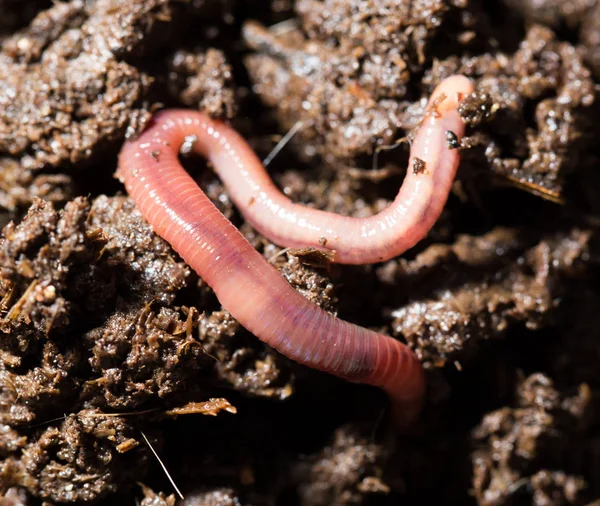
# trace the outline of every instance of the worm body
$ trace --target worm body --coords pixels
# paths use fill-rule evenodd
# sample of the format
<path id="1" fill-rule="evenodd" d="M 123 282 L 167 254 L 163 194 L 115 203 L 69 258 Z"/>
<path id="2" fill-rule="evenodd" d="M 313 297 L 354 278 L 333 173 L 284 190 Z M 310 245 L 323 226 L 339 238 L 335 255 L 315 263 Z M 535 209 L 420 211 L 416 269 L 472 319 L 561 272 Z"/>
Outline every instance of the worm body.
<path id="1" fill-rule="evenodd" d="M 222 306 L 254 335 L 292 360 L 351 381 L 382 387 L 389 394 L 396 421 L 409 424 L 419 412 L 425 389 L 424 375 L 420 362 L 408 347 L 396 340 L 334 317 L 300 295 L 218 210 L 179 163 L 179 149 L 193 137 L 193 150 L 209 159 L 247 219 L 269 238 L 283 245 L 322 247 L 322 236 L 336 252 L 336 259 L 350 263 L 376 261 L 391 256 L 390 245 L 398 252 L 426 234 L 444 206 L 458 163 L 458 155 L 447 148 L 446 129 L 461 137 L 464 128 L 456 110 L 457 99 L 472 90 L 469 81 L 461 77 L 451 77 L 438 86 L 430 102 L 435 108 L 424 120 L 414 141 L 411 159 L 418 158 L 424 162 L 424 171 L 408 174 L 392 209 L 372 219 L 358 220 L 306 209 L 291 203 L 277 190 L 260 162 L 242 138 L 229 128 L 197 112 L 169 111 L 157 115 L 151 125 L 135 141 L 127 142 L 121 151 L 117 175 L 148 222 L 213 289 Z M 437 105 L 433 102 L 443 94 L 447 97 Z"/>
<path id="2" fill-rule="evenodd" d="M 150 131 L 164 130 L 168 124 L 182 137 L 174 140 L 173 148 L 179 148 L 186 138 L 195 140 L 192 149 L 198 154 L 208 157 L 214 165 L 214 169 L 226 186 L 233 201 L 248 222 L 272 242 L 281 246 L 296 248 L 312 247 L 333 252 L 333 258 L 336 263 L 357 264 L 376 263 L 398 256 L 424 238 L 440 215 L 445 204 L 459 163 L 458 151 L 449 147 L 447 132 L 451 132 L 455 138 L 461 138 L 464 132 L 464 125 L 455 107 L 461 97 L 474 91 L 471 82 L 463 76 L 452 76 L 437 87 L 429 101 L 429 112 L 424 119 L 412 143 L 408 171 L 395 201 L 379 214 L 366 218 L 355 218 L 310 208 L 294 203 L 277 188 L 259 159 L 240 135 L 225 124 L 212 120 L 200 112 L 169 110 L 158 114 Z M 435 105 L 443 93 L 446 98 Z"/>

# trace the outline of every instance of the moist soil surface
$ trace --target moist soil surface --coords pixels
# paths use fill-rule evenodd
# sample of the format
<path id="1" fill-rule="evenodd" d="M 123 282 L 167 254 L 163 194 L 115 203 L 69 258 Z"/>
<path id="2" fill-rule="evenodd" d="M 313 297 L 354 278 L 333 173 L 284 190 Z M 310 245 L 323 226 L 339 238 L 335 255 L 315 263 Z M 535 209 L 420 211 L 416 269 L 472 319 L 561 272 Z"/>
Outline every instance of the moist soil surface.
<path id="1" fill-rule="evenodd" d="M 119 504 L 209 506 L 456 504 L 460 505 L 600 505 L 600 285 L 598 276 L 600 208 L 599 144 L 600 0 L 81 0 L 0 0 L 0 437 L 0 505 Z M 409 144 L 432 88 L 454 72 L 472 77 L 477 90 L 459 105 L 468 132 L 460 144 L 461 167 L 443 214 L 425 240 L 400 257 L 378 265 L 339 266 L 315 252 L 283 250 L 249 227 L 203 159 L 187 157 L 182 162 L 216 205 L 303 296 L 342 318 L 406 341 L 426 367 L 428 395 L 420 422 L 407 433 L 397 434 L 387 422 L 387 398 L 379 389 L 350 384 L 290 362 L 249 334 L 222 308 L 211 289 L 151 229 L 114 176 L 120 146 L 145 127 L 154 111 L 167 107 L 198 109 L 232 124 L 264 159 L 291 128 L 296 133 L 267 166 L 278 186 L 294 201 L 346 215 L 365 217 L 383 210 L 393 199 L 405 175 Z M 161 463 L 185 499 L 180 498 Z"/>

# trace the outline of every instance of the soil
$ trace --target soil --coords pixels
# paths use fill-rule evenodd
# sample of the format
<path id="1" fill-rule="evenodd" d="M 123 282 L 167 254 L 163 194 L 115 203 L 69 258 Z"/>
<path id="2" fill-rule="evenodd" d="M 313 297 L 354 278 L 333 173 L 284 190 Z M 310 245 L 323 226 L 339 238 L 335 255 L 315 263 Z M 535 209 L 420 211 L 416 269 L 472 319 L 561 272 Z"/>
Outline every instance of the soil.
<path id="1" fill-rule="evenodd" d="M 0 0 L 0 256 L 0 506 L 73 504 L 175 506 L 466 504 L 482 506 L 591 506 L 600 504 L 599 246 L 600 204 L 598 93 L 600 89 L 600 0 L 513 0 L 69 0 Z M 377 389 L 350 384 L 289 362 L 245 331 L 219 304 L 212 290 L 150 228 L 113 175 L 121 143 L 142 129 L 155 110 L 164 107 L 193 107 L 232 123 L 264 159 L 290 128 L 297 132 L 268 166 L 277 184 L 294 200 L 349 216 L 369 216 L 387 207 L 405 175 L 409 144 L 433 87 L 456 71 L 473 78 L 477 90 L 459 108 L 469 128 L 460 145 L 462 164 L 445 212 L 425 240 L 401 257 L 375 266 L 338 266 L 316 252 L 281 250 L 251 228 L 230 201 L 227 191 L 202 160 L 187 158 L 183 162 L 217 206 L 300 293 L 331 313 L 407 341 L 427 370 L 428 396 L 421 422 L 408 434 L 397 434 L 385 423 L 386 396 Z"/>

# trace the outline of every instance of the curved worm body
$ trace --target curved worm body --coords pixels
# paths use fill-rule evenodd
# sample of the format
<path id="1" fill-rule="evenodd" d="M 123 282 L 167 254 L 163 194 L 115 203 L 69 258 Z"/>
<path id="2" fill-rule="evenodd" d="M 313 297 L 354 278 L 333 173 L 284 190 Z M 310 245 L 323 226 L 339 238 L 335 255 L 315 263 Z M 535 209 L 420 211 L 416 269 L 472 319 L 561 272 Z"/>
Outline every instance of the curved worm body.
<path id="1" fill-rule="evenodd" d="M 300 295 L 218 210 L 178 162 L 179 149 L 190 135 L 194 136 L 194 151 L 207 157 L 227 186 L 234 201 L 254 225 L 269 237 L 278 236 L 283 244 L 322 247 L 319 241 L 323 234 L 335 244 L 341 259 L 357 262 L 381 259 L 390 255 L 389 244 L 383 248 L 373 237 L 388 238 L 393 225 L 400 226 L 401 234 L 389 243 L 399 243 L 404 247 L 426 233 L 445 203 L 459 158 L 447 148 L 446 129 L 462 136 L 463 127 L 456 111 L 458 95 L 470 92 L 470 83 L 464 78 L 454 77 L 443 82 L 436 90 L 430 103 L 443 94 L 447 96 L 423 122 L 413 146 L 413 157 L 421 157 L 425 164 L 424 172 L 408 175 L 393 210 L 369 223 L 302 208 L 289 202 L 277 191 L 260 162 L 240 136 L 224 125 L 195 112 L 168 111 L 158 115 L 148 129 L 135 140 L 125 144 L 119 158 L 118 176 L 148 222 L 213 289 L 222 306 L 254 335 L 292 360 L 351 381 L 382 387 L 391 397 L 393 412 L 397 421 L 404 424 L 413 420 L 420 410 L 425 388 L 424 374 L 420 362 L 408 347 L 394 339 L 341 320 L 329 314 Z M 399 221 L 401 217 L 409 221 L 408 225 Z"/>
<path id="2" fill-rule="evenodd" d="M 195 152 L 210 159 L 216 172 L 227 188 L 234 203 L 253 227 L 274 243 L 284 247 L 300 248 L 309 247 L 331 251 L 335 262 L 350 264 L 376 263 L 398 256 L 424 238 L 440 215 L 447 200 L 459 162 L 458 151 L 448 147 L 447 131 L 452 132 L 457 139 L 463 136 L 464 125 L 456 109 L 458 100 L 473 91 L 472 83 L 464 76 L 454 76 L 445 80 L 434 92 L 429 102 L 429 114 L 424 119 L 412 143 L 407 174 L 395 201 L 379 214 L 366 218 L 354 218 L 310 208 L 294 203 L 277 188 L 256 155 L 241 136 L 225 124 L 212 120 L 200 112 L 169 110 L 158 114 L 149 132 L 173 129 L 178 134 L 171 137 L 173 150 L 179 149 L 185 138 L 194 140 L 190 142 Z M 442 94 L 447 97 L 435 105 Z M 153 134 L 146 132 L 144 140 Z"/>

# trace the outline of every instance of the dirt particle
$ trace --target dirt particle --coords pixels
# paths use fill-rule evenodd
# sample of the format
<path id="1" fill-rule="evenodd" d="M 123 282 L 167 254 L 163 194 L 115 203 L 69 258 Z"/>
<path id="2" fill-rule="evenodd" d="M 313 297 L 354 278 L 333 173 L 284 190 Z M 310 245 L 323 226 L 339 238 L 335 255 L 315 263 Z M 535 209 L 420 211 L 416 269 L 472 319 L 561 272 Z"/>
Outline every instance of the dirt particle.
<path id="1" fill-rule="evenodd" d="M 457 135 L 453 132 L 449 130 L 447 131 L 446 132 L 446 136 L 447 144 L 449 149 L 458 149 L 460 146 L 460 142 L 458 139 Z"/>
<path id="2" fill-rule="evenodd" d="M 423 160 L 419 158 L 415 157 L 413 160 L 412 166 L 412 170 L 413 174 L 424 174 L 426 171 L 426 162 Z"/>

